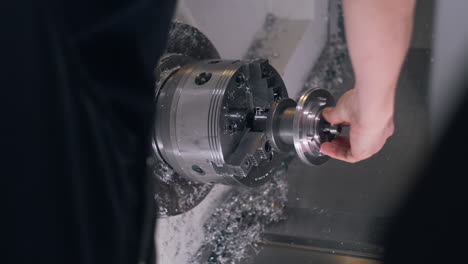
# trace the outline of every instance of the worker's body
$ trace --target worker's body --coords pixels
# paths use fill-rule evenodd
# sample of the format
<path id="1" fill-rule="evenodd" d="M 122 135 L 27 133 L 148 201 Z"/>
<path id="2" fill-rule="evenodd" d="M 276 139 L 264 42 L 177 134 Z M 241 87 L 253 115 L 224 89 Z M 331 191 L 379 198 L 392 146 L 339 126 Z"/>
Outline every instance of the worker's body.
<path id="1" fill-rule="evenodd" d="M 0 107 L 2 126 L 0 133 L 0 150 L 1 200 L 0 235 L 2 242 L 0 263 L 25 263 L 134 264 L 150 259 L 154 248 L 152 183 L 145 172 L 146 153 L 150 144 L 150 133 L 154 108 L 154 91 L 153 70 L 163 50 L 174 3 L 170 1 L 123 0 L 113 1 L 19 1 L 2 1 L 0 9 L 0 30 L 2 38 L 0 45 L 0 76 L 2 92 Z"/>

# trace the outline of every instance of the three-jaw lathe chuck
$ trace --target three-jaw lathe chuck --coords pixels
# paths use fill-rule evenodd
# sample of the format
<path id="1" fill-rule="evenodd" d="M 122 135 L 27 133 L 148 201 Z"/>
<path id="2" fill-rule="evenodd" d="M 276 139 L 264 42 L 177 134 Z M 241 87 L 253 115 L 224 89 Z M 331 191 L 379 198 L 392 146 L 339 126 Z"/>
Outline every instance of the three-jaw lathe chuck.
<path id="1" fill-rule="evenodd" d="M 198 184 L 218 183 L 254 187 L 266 183 L 277 170 L 288 152 L 295 151 L 300 159 L 308 165 L 318 165 L 323 163 L 329 158 L 320 152 L 321 143 L 332 140 L 340 132 L 340 128 L 329 124 L 323 119 L 321 112 L 325 107 L 334 105 L 334 99 L 326 90 L 312 89 L 302 94 L 297 102 L 288 97 L 287 90 L 279 73 L 265 60 L 246 61 L 234 60 L 221 60 L 215 48 L 205 36 L 192 27 L 176 23 L 171 30 L 168 50 L 156 70 L 157 85 L 156 90 L 156 113 L 152 149 L 158 163 L 177 174 L 178 180 Z M 170 189 L 174 181 L 168 182 L 166 177 L 159 177 L 161 182 Z M 170 198 L 167 203 L 174 203 Z"/>

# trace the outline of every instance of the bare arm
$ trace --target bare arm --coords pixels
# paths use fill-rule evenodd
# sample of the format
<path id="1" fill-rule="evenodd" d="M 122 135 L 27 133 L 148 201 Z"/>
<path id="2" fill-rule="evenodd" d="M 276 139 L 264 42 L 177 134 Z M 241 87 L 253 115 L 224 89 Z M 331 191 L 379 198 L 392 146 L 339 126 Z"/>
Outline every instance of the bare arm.
<path id="1" fill-rule="evenodd" d="M 393 133 L 394 126 L 393 121 L 395 90 L 403 62 L 406 55 L 411 38 L 415 0 L 343 0 L 346 32 L 349 51 L 356 78 L 355 88 L 343 95 L 335 108 L 328 108 L 324 113 L 325 118 L 332 123 L 344 123 L 350 125 L 350 137 L 339 138 L 331 143 L 322 144 L 322 152 L 334 158 L 350 162 L 356 162 L 367 158 L 378 152 Z"/>

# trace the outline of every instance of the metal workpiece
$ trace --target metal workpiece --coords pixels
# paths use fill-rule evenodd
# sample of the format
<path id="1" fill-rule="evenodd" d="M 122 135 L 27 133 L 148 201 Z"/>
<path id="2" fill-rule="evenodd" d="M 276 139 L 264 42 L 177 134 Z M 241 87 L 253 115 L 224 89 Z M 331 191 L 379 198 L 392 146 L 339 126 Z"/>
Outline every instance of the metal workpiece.
<path id="1" fill-rule="evenodd" d="M 283 152 L 288 152 L 294 149 L 292 137 L 292 133 L 293 119 L 297 103 L 293 100 L 289 98 L 285 98 L 277 102 L 274 102 L 269 110 L 266 132 L 272 146 L 276 151 Z"/>
<path id="2" fill-rule="evenodd" d="M 275 150 L 283 152 L 288 151 L 295 150 L 299 158 L 305 163 L 309 165 L 318 165 L 322 164 L 328 160 L 328 156 L 324 155 L 320 152 L 320 147 L 322 143 L 332 141 L 341 131 L 341 127 L 326 122 L 322 115 L 323 108 L 335 106 L 335 101 L 328 91 L 321 89 L 311 89 L 302 94 L 297 103 L 291 99 L 287 98 L 273 104 L 270 111 L 267 134 Z"/>
<path id="3" fill-rule="evenodd" d="M 293 140 L 297 155 L 303 162 L 309 165 L 320 165 L 327 161 L 330 158 L 319 151 L 322 143 L 331 141 L 341 132 L 341 128 L 336 126 L 331 125 L 323 118 L 322 113 L 323 109 L 335 105 L 335 100 L 328 91 L 321 89 L 312 89 L 302 94 L 300 98 L 299 97 L 293 124 Z"/>

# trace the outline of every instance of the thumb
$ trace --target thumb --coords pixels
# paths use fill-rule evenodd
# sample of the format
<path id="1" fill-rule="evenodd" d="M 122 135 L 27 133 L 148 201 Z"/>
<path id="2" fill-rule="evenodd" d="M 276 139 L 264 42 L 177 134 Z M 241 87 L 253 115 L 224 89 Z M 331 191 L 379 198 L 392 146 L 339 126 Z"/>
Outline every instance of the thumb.
<path id="1" fill-rule="evenodd" d="M 339 124 L 343 123 L 347 121 L 342 114 L 338 107 L 326 107 L 322 112 L 322 114 L 326 121 L 332 124 Z"/>

